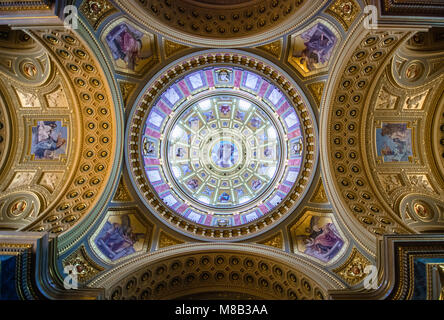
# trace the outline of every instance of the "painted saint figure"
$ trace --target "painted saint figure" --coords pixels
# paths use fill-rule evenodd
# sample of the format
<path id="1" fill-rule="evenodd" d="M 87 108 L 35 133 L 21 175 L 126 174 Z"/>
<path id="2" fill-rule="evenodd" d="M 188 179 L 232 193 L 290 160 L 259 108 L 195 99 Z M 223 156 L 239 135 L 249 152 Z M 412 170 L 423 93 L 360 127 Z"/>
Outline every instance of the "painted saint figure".
<path id="1" fill-rule="evenodd" d="M 189 180 L 187 183 L 187 184 L 192 190 L 196 190 L 198 188 L 199 184 L 198 180 L 194 178 L 194 179 Z"/>
<path id="2" fill-rule="evenodd" d="M 299 140 L 297 142 L 292 145 L 292 153 L 295 155 L 301 155 L 302 147 L 302 142 L 303 141 Z"/>
<path id="3" fill-rule="evenodd" d="M 114 60 L 122 59 L 130 70 L 134 71 L 136 67 L 139 60 L 145 58 L 141 56 L 142 45 L 142 41 L 143 33 L 131 27 L 125 23 L 121 23 L 112 29 L 106 37 L 106 39 L 112 53 Z"/>
<path id="4" fill-rule="evenodd" d="M 231 109 L 229 105 L 222 105 L 221 107 L 220 105 L 220 110 L 222 113 L 222 114 L 226 116 L 230 111 Z"/>
<path id="5" fill-rule="evenodd" d="M 305 253 L 324 261 L 329 261 L 336 255 L 343 245 L 343 241 L 339 235 L 333 223 L 328 223 L 323 226 L 319 225 L 319 217 L 313 216 L 310 221 L 310 225 L 308 229 L 308 236 L 305 237 L 304 242 L 306 246 Z"/>
<path id="6" fill-rule="evenodd" d="M 237 162 L 238 157 L 236 148 L 234 144 L 225 141 L 221 141 L 219 144 L 215 146 L 212 152 L 212 159 L 216 165 L 222 168 L 226 168 L 231 167 Z"/>
<path id="7" fill-rule="evenodd" d="M 235 116 L 236 120 L 244 121 L 245 117 L 245 112 L 236 111 L 236 115 Z"/>
<path id="8" fill-rule="evenodd" d="M 230 195 L 228 193 L 224 192 L 220 195 L 219 200 L 221 202 L 228 202 L 230 198 Z"/>
<path id="9" fill-rule="evenodd" d="M 126 215 L 121 215 L 121 223 L 111 223 L 107 221 L 96 241 L 99 248 L 107 257 L 113 260 L 126 256 L 135 252 L 134 245 L 136 243 L 145 236 L 143 233 L 135 233 L 131 227 L 130 218 Z"/>
<path id="10" fill-rule="evenodd" d="M 185 156 L 185 152 L 184 148 L 178 147 L 180 148 L 177 148 L 176 152 L 176 156 L 182 158 Z"/>
<path id="11" fill-rule="evenodd" d="M 222 69 L 218 71 L 218 81 L 221 82 L 229 82 L 230 80 L 230 76 L 229 71 L 225 69 Z"/>
<path id="12" fill-rule="evenodd" d="M 143 144 L 143 148 L 145 156 L 146 155 L 150 154 L 154 154 L 155 148 L 155 146 L 153 142 L 145 138 Z"/>
<path id="13" fill-rule="evenodd" d="M 382 128 L 376 130 L 376 141 L 379 155 L 384 157 L 384 161 L 390 162 L 409 161 L 409 156 L 412 156 L 411 133 L 411 129 L 408 129 L 406 123 L 383 123 Z"/>
<path id="14" fill-rule="evenodd" d="M 215 119 L 215 117 L 213 113 L 213 111 L 209 111 L 202 114 L 206 117 L 206 121 L 210 121 Z"/>
<path id="15" fill-rule="evenodd" d="M 294 56 L 300 59 L 299 62 L 301 66 L 306 68 L 308 72 L 313 71 L 327 64 L 329 60 L 337 40 L 336 37 L 330 29 L 321 23 L 315 24 L 315 26 L 304 32 L 297 39 L 298 44 L 295 48 Z"/>
<path id="16" fill-rule="evenodd" d="M 262 184 L 261 180 L 257 179 L 255 180 L 253 180 L 251 184 L 253 190 L 258 190 L 260 188 Z"/>
<path id="17" fill-rule="evenodd" d="M 54 159 L 54 151 L 62 147 L 66 143 L 66 139 L 62 138 L 62 133 L 56 130 L 57 126 L 56 121 L 39 121 L 38 123 L 36 136 L 34 138 L 33 146 L 34 154 L 37 159 Z"/>
<path id="18" fill-rule="evenodd" d="M 250 121 L 251 126 L 255 128 L 259 128 L 262 123 L 262 122 L 259 118 L 255 117 L 253 117 Z"/>
<path id="19" fill-rule="evenodd" d="M 198 117 L 197 116 L 193 116 L 195 117 L 191 117 L 188 121 L 188 124 L 191 128 L 192 129 L 194 130 L 199 128 L 199 122 L 200 122 Z"/>

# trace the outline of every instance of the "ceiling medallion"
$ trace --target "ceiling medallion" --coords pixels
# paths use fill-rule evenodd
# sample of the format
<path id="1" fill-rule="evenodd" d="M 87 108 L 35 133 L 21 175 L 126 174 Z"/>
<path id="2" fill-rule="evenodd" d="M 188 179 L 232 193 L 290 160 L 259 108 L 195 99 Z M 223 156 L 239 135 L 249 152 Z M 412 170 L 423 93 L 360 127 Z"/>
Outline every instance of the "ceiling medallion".
<path id="1" fill-rule="evenodd" d="M 132 179 L 145 202 L 152 212 L 174 222 L 171 225 L 205 238 L 234 238 L 257 232 L 287 214 L 298 201 L 306 186 L 313 166 L 314 153 L 311 114 L 291 84 L 274 70 L 262 63 L 257 69 L 261 67 L 280 79 L 277 83 L 260 71 L 251 69 L 253 60 L 247 61 L 246 57 L 244 66 L 231 63 L 211 63 L 214 53 L 200 58 L 201 66 L 189 69 L 185 74 L 173 76 L 173 70 L 181 70 L 177 64 L 171 67 L 146 87 L 145 96 L 137 102 L 130 121 L 128 151 Z M 310 124 L 305 129 L 303 123 Z M 185 60 L 182 65 L 190 62 Z"/>

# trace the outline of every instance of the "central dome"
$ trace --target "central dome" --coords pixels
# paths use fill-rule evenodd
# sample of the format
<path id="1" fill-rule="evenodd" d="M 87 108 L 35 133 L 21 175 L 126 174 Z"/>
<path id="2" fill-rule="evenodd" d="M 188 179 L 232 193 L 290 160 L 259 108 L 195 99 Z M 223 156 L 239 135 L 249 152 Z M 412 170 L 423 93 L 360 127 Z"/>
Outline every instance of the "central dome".
<path id="1" fill-rule="evenodd" d="M 219 89 L 220 93 L 214 93 L 200 97 L 193 101 L 185 101 L 184 106 L 180 106 L 181 112 L 177 114 L 172 128 L 168 130 L 167 143 L 163 151 L 164 158 L 167 159 L 168 172 L 177 187 L 177 191 L 190 200 L 199 203 L 202 210 L 210 210 L 214 209 L 231 211 L 246 206 L 265 197 L 269 192 L 270 187 L 276 179 L 279 169 L 282 165 L 282 144 L 283 129 L 273 118 L 271 108 L 246 94 L 231 94 L 225 89 Z"/>
<path id="2" fill-rule="evenodd" d="M 142 155 L 148 180 L 160 199 L 176 213 L 190 221 L 203 225 L 214 227 L 240 226 L 262 217 L 275 208 L 289 193 L 298 177 L 303 155 L 303 141 L 299 117 L 283 93 L 274 85 L 256 73 L 238 67 L 218 66 L 195 71 L 177 80 L 163 91 L 146 118 L 142 143 Z"/>
<path id="3" fill-rule="evenodd" d="M 127 130 L 127 162 L 130 178 L 148 211 L 176 230 L 198 239 L 218 239 L 226 241 L 249 238 L 256 234 L 265 232 L 292 213 L 302 200 L 312 181 L 317 160 L 316 127 L 312 111 L 298 87 L 286 73 L 270 62 L 256 56 L 233 50 L 224 51 L 208 50 L 187 56 L 167 66 L 151 79 L 139 96 L 129 116 L 130 120 Z"/>

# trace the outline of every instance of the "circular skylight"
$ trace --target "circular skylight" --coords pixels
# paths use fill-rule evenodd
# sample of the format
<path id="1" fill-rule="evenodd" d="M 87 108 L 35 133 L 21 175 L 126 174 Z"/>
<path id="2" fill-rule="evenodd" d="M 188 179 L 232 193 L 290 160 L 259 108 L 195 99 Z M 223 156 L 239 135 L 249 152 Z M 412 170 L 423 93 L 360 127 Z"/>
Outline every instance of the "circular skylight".
<path id="1" fill-rule="evenodd" d="M 230 212 L 266 196 L 270 186 L 277 175 L 281 160 L 281 148 L 282 130 L 276 129 L 276 125 L 272 118 L 271 110 L 265 111 L 257 102 L 248 100 L 240 96 L 222 92 L 218 94 L 203 97 L 183 108 L 168 133 L 163 153 L 176 190 L 182 197 L 199 203 L 202 210 L 222 210 Z"/>

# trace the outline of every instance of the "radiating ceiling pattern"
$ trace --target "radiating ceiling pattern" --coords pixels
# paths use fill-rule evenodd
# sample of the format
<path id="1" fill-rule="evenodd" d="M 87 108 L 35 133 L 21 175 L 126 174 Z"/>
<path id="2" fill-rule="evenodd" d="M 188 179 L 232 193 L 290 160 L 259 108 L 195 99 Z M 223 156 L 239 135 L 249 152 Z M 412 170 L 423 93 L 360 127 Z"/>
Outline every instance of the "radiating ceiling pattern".
<path id="1" fill-rule="evenodd" d="M 366 29 L 363 0 L 271 1 L 129 1 L 81 0 L 73 2 L 80 10 L 78 30 L 42 27 L 15 31 L 8 27 L 0 29 L 0 229 L 5 230 L 48 232 L 58 237 L 54 270 L 61 276 L 66 266 L 76 266 L 80 285 L 86 290 L 104 288 L 105 299 L 170 299 L 214 296 L 271 299 L 328 299 L 330 290 L 361 290 L 368 266 L 377 264 L 377 244 L 383 235 L 442 232 L 444 169 L 443 31 L 437 27 L 425 32 L 425 27 Z M 390 2 L 383 13 L 394 12 L 398 5 Z"/>

